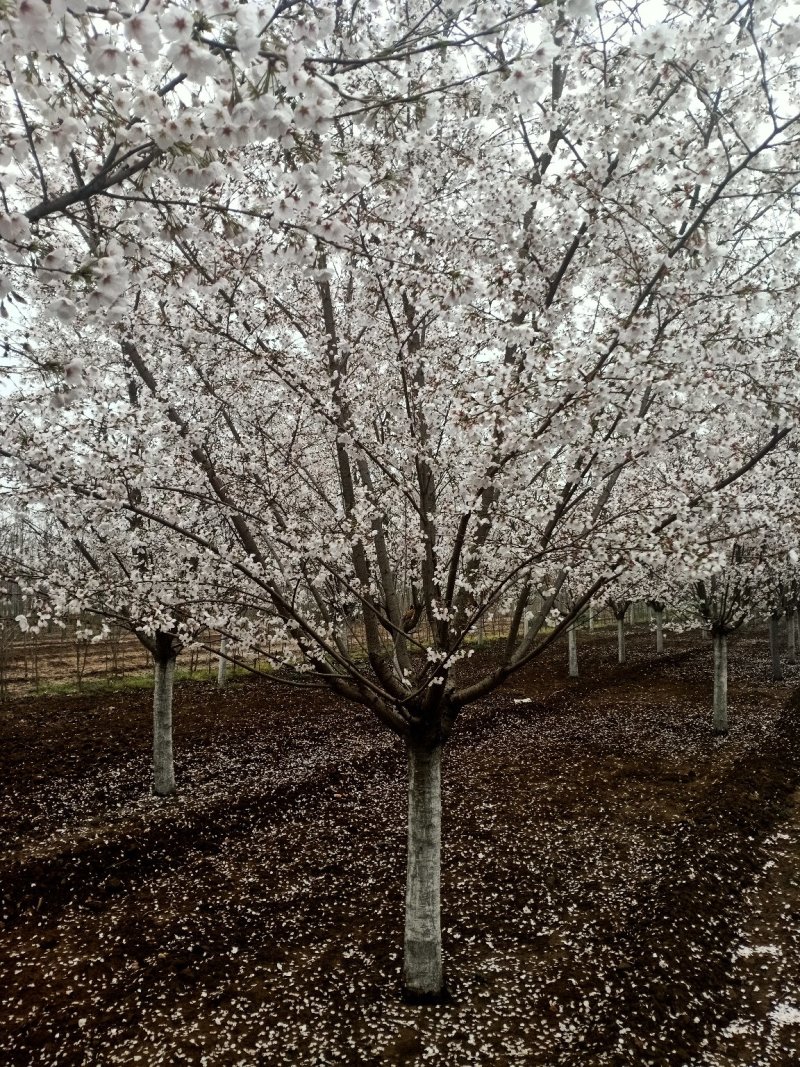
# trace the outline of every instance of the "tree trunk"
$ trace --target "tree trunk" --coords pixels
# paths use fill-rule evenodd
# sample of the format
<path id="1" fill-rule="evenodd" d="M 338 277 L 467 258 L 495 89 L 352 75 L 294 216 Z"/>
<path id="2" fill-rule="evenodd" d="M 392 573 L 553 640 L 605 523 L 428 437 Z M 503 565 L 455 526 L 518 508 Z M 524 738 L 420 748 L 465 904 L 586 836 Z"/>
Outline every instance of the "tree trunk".
<path id="1" fill-rule="evenodd" d="M 780 639 L 780 633 L 779 616 L 772 614 L 770 618 L 769 630 L 772 671 L 772 680 L 777 681 L 783 681 L 783 676 L 781 660 Z"/>
<path id="2" fill-rule="evenodd" d="M 441 745 L 432 748 L 409 742 L 408 747 L 408 843 L 406 903 L 404 949 L 404 981 L 407 992 L 416 997 L 438 997 L 443 987 L 440 912 L 441 808 Z"/>
<path id="3" fill-rule="evenodd" d="M 727 734 L 728 730 L 727 707 L 727 635 L 723 633 L 713 633 L 714 678 L 713 714 L 712 723 L 714 732 L 720 734 Z"/>
<path id="4" fill-rule="evenodd" d="M 222 636 L 220 642 L 220 655 L 218 659 L 218 667 L 217 684 L 219 688 L 224 688 L 226 684 L 227 680 L 229 662 L 225 657 L 227 650 L 227 640 L 225 636 Z"/>
<path id="5" fill-rule="evenodd" d="M 577 643 L 575 627 L 575 623 L 571 623 L 568 628 L 568 653 L 569 677 L 578 677 L 579 673 L 578 666 Z"/>
<path id="6" fill-rule="evenodd" d="M 664 615 L 663 609 L 659 609 L 655 611 L 656 629 L 656 650 L 657 654 L 662 654 L 664 650 L 663 614 Z"/>
<path id="7" fill-rule="evenodd" d="M 797 650 L 795 626 L 795 617 L 796 611 L 788 612 L 786 617 L 787 623 L 786 629 L 787 631 L 787 662 L 792 665 L 796 664 L 797 660 Z"/>
<path id="8" fill-rule="evenodd" d="M 588 626 L 590 631 L 593 630 L 594 622 L 594 608 L 591 599 L 588 606 Z"/>
<path id="9" fill-rule="evenodd" d="M 624 618 L 618 618 L 617 623 L 618 649 L 618 662 L 623 665 L 626 661 L 626 648 L 625 643 Z"/>
<path id="10" fill-rule="evenodd" d="M 173 685 L 176 660 L 174 656 L 163 660 L 155 659 L 154 682 L 153 725 L 153 788 L 156 795 L 167 796 L 175 791 L 175 780 L 173 760 L 172 721 L 172 707 Z"/>

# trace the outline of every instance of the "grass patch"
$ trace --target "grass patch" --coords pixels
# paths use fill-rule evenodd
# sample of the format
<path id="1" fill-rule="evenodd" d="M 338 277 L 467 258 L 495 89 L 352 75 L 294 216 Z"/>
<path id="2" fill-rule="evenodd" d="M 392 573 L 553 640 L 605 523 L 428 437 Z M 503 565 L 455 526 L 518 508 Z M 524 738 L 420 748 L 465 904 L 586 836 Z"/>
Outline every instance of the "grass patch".
<path id="1" fill-rule="evenodd" d="M 76 679 L 62 680 L 42 680 L 37 684 L 26 684 L 25 691 L 28 695 L 40 697 L 91 696 L 112 695 L 141 690 L 151 690 L 153 683 L 153 669 L 144 669 L 140 671 L 128 673 L 118 677 L 102 677 L 92 676 L 84 678 L 79 684 Z M 175 674 L 175 684 L 192 683 L 216 684 L 217 678 L 216 665 L 211 672 L 204 666 L 193 670 L 188 667 L 177 667 Z M 258 676 L 244 669 L 229 666 L 226 678 L 226 685 L 233 684 Z M 263 672 L 269 669 L 263 666 L 259 668 Z M 20 694 L 14 694 L 15 698 Z"/>
<path id="2" fill-rule="evenodd" d="M 63 681 L 41 682 L 31 690 L 36 696 L 58 696 L 110 694 L 127 692 L 132 690 L 149 689 L 152 685 L 152 674 L 148 672 L 139 674 L 133 674 L 118 678 L 105 678 L 101 679 L 93 678 L 83 680 L 80 684 L 76 681 Z"/>

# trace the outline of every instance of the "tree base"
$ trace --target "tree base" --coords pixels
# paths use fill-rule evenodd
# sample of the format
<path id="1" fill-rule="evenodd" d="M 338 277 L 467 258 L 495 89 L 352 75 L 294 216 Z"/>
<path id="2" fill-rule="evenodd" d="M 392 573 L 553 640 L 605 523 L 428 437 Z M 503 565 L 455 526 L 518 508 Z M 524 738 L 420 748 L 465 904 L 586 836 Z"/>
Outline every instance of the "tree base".
<path id="1" fill-rule="evenodd" d="M 161 799 L 167 799 L 174 798 L 177 793 L 177 787 L 173 787 L 166 791 L 161 792 L 152 787 L 151 790 L 151 796 Z"/>
<path id="2" fill-rule="evenodd" d="M 721 737 L 727 737 L 729 730 L 728 728 L 723 729 L 717 728 L 713 728 L 713 732 L 714 736 Z"/>
<path id="3" fill-rule="evenodd" d="M 454 999 L 448 987 L 445 984 L 438 993 L 421 993 L 410 990 L 404 987 L 402 991 L 402 999 L 404 1003 L 419 1006 L 451 1003 Z"/>

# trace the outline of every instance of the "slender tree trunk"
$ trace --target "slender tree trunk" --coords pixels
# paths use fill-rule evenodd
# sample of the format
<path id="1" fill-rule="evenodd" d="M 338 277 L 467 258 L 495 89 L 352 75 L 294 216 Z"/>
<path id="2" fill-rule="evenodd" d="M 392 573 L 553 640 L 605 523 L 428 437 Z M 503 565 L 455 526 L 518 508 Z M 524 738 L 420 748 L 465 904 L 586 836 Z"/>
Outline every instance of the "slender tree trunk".
<path id="1" fill-rule="evenodd" d="M 408 843 L 406 903 L 404 949 L 404 981 L 406 989 L 412 996 L 435 997 L 441 993 L 443 986 L 440 911 L 441 804 L 441 745 L 432 748 L 409 742 L 408 748 Z"/>
<path id="2" fill-rule="evenodd" d="M 175 780 L 173 759 L 172 708 L 173 686 L 176 660 L 174 656 L 164 660 L 155 660 L 154 681 L 153 726 L 153 788 L 156 795 L 167 796 L 175 791 Z"/>
<path id="3" fill-rule="evenodd" d="M 787 635 L 787 662 L 792 665 L 796 664 L 797 660 L 797 648 L 795 626 L 795 617 L 796 611 L 788 612 L 786 617 L 787 623 L 786 627 Z"/>
<path id="4" fill-rule="evenodd" d="M 773 614 L 770 618 L 769 630 L 772 671 L 772 680 L 777 681 L 783 681 L 783 676 L 781 659 L 780 640 L 780 621 L 778 616 Z"/>
<path id="5" fill-rule="evenodd" d="M 663 609 L 659 609 L 655 611 L 656 631 L 656 650 L 657 654 L 662 654 L 664 650 L 663 614 L 664 615 Z"/>
<path id="6" fill-rule="evenodd" d="M 227 682 L 229 662 L 225 657 L 227 650 L 227 640 L 225 636 L 222 636 L 220 642 L 220 655 L 218 659 L 218 665 L 217 684 L 219 688 L 224 688 Z"/>
<path id="7" fill-rule="evenodd" d="M 590 599 L 588 607 L 588 626 L 590 631 L 593 630 L 594 624 L 594 609 L 592 601 Z"/>
<path id="8" fill-rule="evenodd" d="M 568 628 L 568 651 L 569 677 L 579 677 L 577 646 L 577 637 L 574 623 L 571 623 Z"/>
<path id="9" fill-rule="evenodd" d="M 795 630 L 795 645 L 797 649 L 800 649 L 800 612 L 796 608 L 793 613 L 793 623 Z"/>
<path id="10" fill-rule="evenodd" d="M 714 685 L 712 726 L 715 733 L 722 734 L 727 734 L 728 730 L 727 707 L 727 635 L 723 633 L 713 633 Z"/>
<path id="11" fill-rule="evenodd" d="M 626 661 L 626 648 L 625 641 L 624 618 L 618 618 L 617 623 L 618 649 L 618 662 L 623 665 Z"/>

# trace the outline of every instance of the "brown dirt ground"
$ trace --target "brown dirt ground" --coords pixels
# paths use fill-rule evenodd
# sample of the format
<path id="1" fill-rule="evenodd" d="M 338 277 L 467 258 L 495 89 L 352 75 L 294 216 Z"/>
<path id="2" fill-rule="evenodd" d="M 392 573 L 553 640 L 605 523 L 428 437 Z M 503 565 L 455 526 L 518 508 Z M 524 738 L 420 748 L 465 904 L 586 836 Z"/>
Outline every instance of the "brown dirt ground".
<path id="1" fill-rule="evenodd" d="M 779 1067 L 800 1062 L 800 906 L 797 784 L 800 771 L 798 668 L 788 668 L 785 684 L 770 683 L 764 635 L 742 635 L 731 646 L 731 735 L 721 740 L 710 734 L 710 647 L 701 635 L 670 636 L 668 653 L 656 658 L 650 633 L 632 637 L 628 665 L 616 666 L 611 632 L 582 636 L 580 681 L 566 679 L 564 643 L 460 719 L 445 761 L 443 920 L 450 1000 L 440 1005 L 410 1006 L 400 996 L 404 847 L 404 762 L 402 746 L 365 713 L 323 693 L 315 695 L 257 682 L 237 683 L 221 696 L 211 684 L 184 683 L 175 696 L 178 797 L 164 802 L 148 795 L 150 702 L 147 693 L 19 700 L 0 706 L 0 1061 L 4 1064 L 202 1064 L 665 1065 Z"/>

